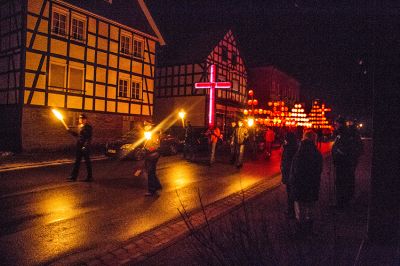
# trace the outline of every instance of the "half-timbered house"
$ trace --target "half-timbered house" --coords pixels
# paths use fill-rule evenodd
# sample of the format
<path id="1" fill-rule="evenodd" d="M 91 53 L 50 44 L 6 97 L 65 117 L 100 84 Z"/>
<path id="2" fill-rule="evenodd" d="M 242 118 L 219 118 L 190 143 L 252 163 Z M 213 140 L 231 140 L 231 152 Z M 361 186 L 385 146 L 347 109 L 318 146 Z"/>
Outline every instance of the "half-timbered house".
<path id="1" fill-rule="evenodd" d="M 209 79 L 211 65 L 216 65 L 216 81 L 227 81 L 231 82 L 231 88 L 227 89 L 218 89 L 216 93 L 216 123 L 221 129 L 239 116 L 245 100 L 247 84 L 247 77 L 246 68 L 233 33 L 229 30 L 223 32 L 219 31 L 202 34 L 198 33 L 183 40 L 181 38 L 176 42 L 163 47 L 158 59 L 156 74 L 155 97 L 155 120 L 160 121 L 182 109 L 187 113 L 186 119 L 191 121 L 191 124 L 196 127 L 207 127 L 209 89 L 195 89 L 195 83 L 200 82 L 207 82 Z"/>
<path id="2" fill-rule="evenodd" d="M 102 143 L 118 136 L 133 127 L 135 123 L 151 117 L 153 113 L 153 96 L 156 43 L 165 43 L 143 0 L 92 0 L 88 1 L 76 0 L 4 0 L 0 2 L 0 32 L 1 36 L 0 59 L 0 133 L 1 137 L 0 150 L 9 149 L 19 150 L 46 149 L 56 149 L 70 145 L 74 142 L 64 131 L 63 126 L 51 115 L 50 108 L 57 108 L 64 114 L 68 126 L 75 127 L 79 113 L 86 112 L 94 129 L 94 143 Z"/>

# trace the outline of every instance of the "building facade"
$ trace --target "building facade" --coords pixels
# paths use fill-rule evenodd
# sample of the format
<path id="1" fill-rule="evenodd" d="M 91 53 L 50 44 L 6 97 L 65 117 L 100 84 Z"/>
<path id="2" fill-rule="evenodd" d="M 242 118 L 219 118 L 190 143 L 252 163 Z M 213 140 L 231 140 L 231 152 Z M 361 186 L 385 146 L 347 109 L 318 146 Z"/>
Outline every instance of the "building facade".
<path id="1" fill-rule="evenodd" d="M 192 126 L 199 127 L 207 127 L 209 90 L 205 89 L 195 89 L 195 82 L 209 82 L 210 68 L 212 64 L 216 65 L 216 81 L 229 81 L 232 85 L 230 89 L 220 89 L 216 91 L 216 124 L 222 129 L 241 114 L 246 95 L 247 83 L 247 74 L 245 65 L 240 53 L 234 36 L 231 30 L 222 32 L 208 33 L 208 38 L 204 38 L 200 35 L 193 39 L 182 41 L 184 47 L 178 45 L 174 47 L 168 47 L 163 53 L 157 67 L 155 89 L 155 120 L 161 121 L 183 109 L 187 114 L 187 119 L 191 121 Z"/>
<path id="2" fill-rule="evenodd" d="M 116 0 L 112 1 L 98 0 L 89 1 L 63 0 L 11 0 L 0 2 L 1 45 L 0 52 L 0 117 L 2 122 L 0 150 L 18 150 L 57 149 L 72 145 L 73 139 L 65 133 L 63 126 L 51 114 L 51 108 L 57 108 L 64 114 L 68 126 L 76 127 L 79 113 L 85 112 L 94 128 L 93 142 L 100 144 L 117 137 L 132 127 L 134 123 L 151 117 L 153 113 L 153 99 L 156 43 L 164 44 L 164 42 L 143 0 L 133 1 Z"/>
<path id="3" fill-rule="evenodd" d="M 283 101 L 287 104 L 292 105 L 296 102 L 300 102 L 300 83 L 296 79 L 281 71 L 273 66 L 266 66 L 264 67 L 256 67 L 248 69 L 249 77 L 249 85 L 254 91 L 255 96 L 258 100 L 261 106 L 266 106 L 267 102 L 272 101 Z"/>

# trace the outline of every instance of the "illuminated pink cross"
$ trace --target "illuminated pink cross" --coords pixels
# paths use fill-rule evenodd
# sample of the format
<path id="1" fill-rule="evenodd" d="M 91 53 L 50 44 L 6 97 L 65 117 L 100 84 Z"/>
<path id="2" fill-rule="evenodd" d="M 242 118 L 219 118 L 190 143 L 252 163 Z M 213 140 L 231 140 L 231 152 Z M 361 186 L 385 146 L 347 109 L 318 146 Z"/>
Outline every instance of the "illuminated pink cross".
<path id="1" fill-rule="evenodd" d="M 195 83 L 195 88 L 198 89 L 210 89 L 209 98 L 209 109 L 208 116 L 209 120 L 208 121 L 209 127 L 213 127 L 215 123 L 215 93 L 216 89 L 227 89 L 231 87 L 231 82 L 216 82 L 216 66 L 211 64 L 210 69 L 210 81 L 208 82 L 203 82 Z"/>

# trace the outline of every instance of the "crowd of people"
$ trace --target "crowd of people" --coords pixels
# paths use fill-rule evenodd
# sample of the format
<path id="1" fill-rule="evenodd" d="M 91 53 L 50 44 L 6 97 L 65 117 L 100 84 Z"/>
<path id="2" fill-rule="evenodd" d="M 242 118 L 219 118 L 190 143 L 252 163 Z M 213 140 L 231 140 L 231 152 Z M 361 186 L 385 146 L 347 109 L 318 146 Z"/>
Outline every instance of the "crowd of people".
<path id="1" fill-rule="evenodd" d="M 281 165 L 282 183 L 286 185 L 287 199 L 287 209 L 286 214 L 288 219 L 296 219 L 298 234 L 311 234 L 313 223 L 313 209 L 319 197 L 319 191 L 323 162 L 321 153 L 318 148 L 321 137 L 318 133 L 308 129 L 304 131 L 301 138 L 299 138 L 299 130 L 285 132 L 282 147 Z M 342 209 L 348 207 L 354 194 L 355 186 L 355 172 L 358 160 L 363 151 L 363 145 L 356 127 L 351 124 L 347 124 L 345 118 L 339 117 L 336 121 L 336 129 L 334 133 L 334 143 L 332 147 L 332 157 L 335 170 L 335 187 L 336 209 Z M 76 159 L 68 181 L 76 181 L 82 158 L 86 159 L 87 175 L 85 181 L 89 182 L 93 181 L 92 168 L 90 158 L 90 146 L 93 128 L 91 127 L 85 114 L 81 114 L 79 118 L 79 125 L 78 132 L 68 129 L 69 133 L 76 138 Z M 158 190 L 163 188 L 156 174 L 157 164 L 160 157 L 160 138 L 155 131 L 153 136 L 146 141 L 143 147 L 146 151 L 144 159 L 144 169 L 147 174 L 148 186 L 146 196 L 156 195 Z M 230 163 L 239 169 L 243 166 L 246 143 L 254 139 L 242 120 L 236 122 L 232 122 L 227 138 L 230 149 Z M 186 120 L 185 127 L 185 143 L 182 156 L 189 161 L 195 161 L 197 140 L 190 122 Z M 209 147 L 209 162 L 210 166 L 215 162 L 217 145 L 223 138 L 220 128 L 216 125 L 209 128 L 204 135 L 208 137 Z M 267 128 L 264 134 L 265 152 L 265 159 L 269 159 L 272 153 L 272 146 L 276 139 L 276 134 L 273 129 Z M 144 126 L 144 131 L 151 131 L 154 125 L 145 121 Z"/>

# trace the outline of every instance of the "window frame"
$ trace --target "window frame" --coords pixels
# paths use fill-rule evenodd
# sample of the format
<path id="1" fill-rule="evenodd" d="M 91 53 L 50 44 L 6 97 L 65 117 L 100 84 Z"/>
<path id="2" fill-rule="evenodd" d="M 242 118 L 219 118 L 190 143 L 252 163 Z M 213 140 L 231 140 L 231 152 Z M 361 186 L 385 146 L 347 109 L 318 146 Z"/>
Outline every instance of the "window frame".
<path id="1" fill-rule="evenodd" d="M 83 93 L 84 91 L 84 77 L 85 69 L 82 67 L 75 66 L 73 65 L 69 65 L 68 70 L 68 85 L 67 90 L 70 91 L 78 93 Z M 78 69 L 76 70 L 81 70 L 82 72 L 81 89 L 79 90 L 80 89 L 71 88 L 71 68 Z"/>
<path id="2" fill-rule="evenodd" d="M 133 38 L 133 43 L 132 41 L 133 47 L 133 56 L 136 58 L 141 58 L 141 59 L 143 58 L 144 50 L 144 40 L 139 38 Z M 140 43 L 141 45 L 140 55 L 138 52 L 137 52 L 135 48 L 138 47 L 138 46 L 134 44 Z"/>
<path id="3" fill-rule="evenodd" d="M 120 42 L 120 53 L 127 55 L 131 55 L 132 48 L 132 44 L 131 39 L 132 41 L 132 36 L 128 35 L 130 34 L 125 33 L 121 33 Z M 122 44 L 123 42 L 123 38 L 128 38 L 129 40 L 128 47 L 128 51 L 123 50 Z"/>
<path id="4" fill-rule="evenodd" d="M 129 78 L 120 77 L 118 80 L 118 98 L 122 98 L 129 99 L 130 93 L 130 82 Z M 127 82 L 126 85 L 127 86 L 126 89 L 126 96 L 125 93 L 121 95 L 121 89 L 120 85 L 121 81 L 125 81 Z"/>
<path id="5" fill-rule="evenodd" d="M 142 94 L 143 84 L 141 80 L 137 79 L 132 79 L 131 81 L 131 85 L 130 96 L 132 100 L 142 100 Z M 136 84 L 140 84 L 137 92 L 136 94 Z M 138 95 L 138 97 L 133 97 L 134 92 L 135 92 L 135 96 Z M 135 86 L 132 85 L 134 85 L 135 83 Z"/>
<path id="6" fill-rule="evenodd" d="M 70 31 L 71 35 L 71 39 L 82 42 L 85 42 L 86 40 L 86 26 L 87 20 L 86 22 L 86 17 L 80 16 L 76 14 L 72 14 L 71 23 L 71 27 Z M 74 37 L 74 33 L 73 29 L 74 25 L 73 24 L 74 20 L 78 21 L 83 23 L 82 32 L 82 39 L 76 38 Z M 77 28 L 78 30 L 78 27 Z"/>
<path id="7" fill-rule="evenodd" d="M 69 31 L 69 12 L 66 10 L 62 9 L 58 7 L 54 7 L 52 11 L 51 22 L 51 34 L 52 34 L 66 38 L 69 34 L 68 29 Z M 57 33 L 55 30 L 55 14 L 61 15 L 65 16 L 65 23 L 64 34 L 62 34 L 58 31 Z"/>
<path id="8" fill-rule="evenodd" d="M 226 46 L 222 46 L 221 53 L 221 59 L 223 62 L 227 62 L 229 57 L 228 54 L 229 56 L 228 47 Z"/>
<path id="9" fill-rule="evenodd" d="M 67 83 L 66 77 L 67 65 L 59 62 L 51 61 L 50 60 L 49 77 L 49 81 L 48 88 L 51 89 L 60 90 L 65 90 L 67 86 L 66 87 Z M 63 86 L 61 87 L 53 86 L 52 83 L 53 69 L 52 65 L 56 65 L 59 66 L 64 67 L 64 71 Z"/>

